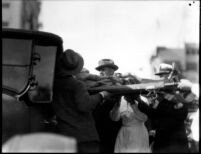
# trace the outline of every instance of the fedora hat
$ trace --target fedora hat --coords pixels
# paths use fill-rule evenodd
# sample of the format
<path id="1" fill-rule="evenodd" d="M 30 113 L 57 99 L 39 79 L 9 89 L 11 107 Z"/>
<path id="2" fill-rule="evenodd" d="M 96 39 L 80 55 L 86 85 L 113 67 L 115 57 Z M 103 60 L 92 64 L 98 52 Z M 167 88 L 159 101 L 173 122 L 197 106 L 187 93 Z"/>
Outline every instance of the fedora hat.
<path id="1" fill-rule="evenodd" d="M 57 65 L 58 73 L 56 74 L 63 75 L 74 75 L 78 73 L 82 70 L 84 63 L 84 61 L 81 55 L 78 53 L 70 49 L 65 50 L 60 56 L 59 56 Z"/>
<path id="2" fill-rule="evenodd" d="M 161 63 L 159 66 L 159 72 L 155 73 L 155 75 L 169 74 L 173 69 L 172 65 L 164 63 Z"/>
<path id="3" fill-rule="evenodd" d="M 99 61 L 98 64 L 100 66 L 96 67 L 96 70 L 100 71 L 102 68 L 107 67 L 113 68 L 115 71 L 118 69 L 118 66 L 113 63 L 115 62 L 111 59 L 103 59 Z"/>

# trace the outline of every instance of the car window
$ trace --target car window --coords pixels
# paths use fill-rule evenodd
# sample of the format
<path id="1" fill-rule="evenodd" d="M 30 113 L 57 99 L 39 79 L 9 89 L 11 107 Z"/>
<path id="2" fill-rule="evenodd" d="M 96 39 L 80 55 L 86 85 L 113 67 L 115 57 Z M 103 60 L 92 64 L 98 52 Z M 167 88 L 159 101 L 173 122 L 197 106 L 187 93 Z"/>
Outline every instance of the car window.
<path id="1" fill-rule="evenodd" d="M 2 70 L 3 70 L 2 74 L 3 88 L 13 91 L 18 94 L 21 93 L 27 86 L 30 72 L 31 59 L 32 43 L 33 45 L 32 40 L 18 39 L 9 39 L 5 38 L 3 39 L 2 40 Z"/>
<path id="2" fill-rule="evenodd" d="M 52 94 L 53 85 L 54 73 L 54 69 L 56 57 L 57 46 L 46 46 L 36 45 L 34 48 L 35 53 L 39 54 L 40 58 L 40 60 L 33 68 L 33 73 L 35 76 L 35 78 L 38 83 L 38 85 L 32 90 L 31 88 L 28 93 L 29 95 L 29 97 L 32 102 L 36 102 L 41 103 L 39 102 L 47 103 L 52 101 L 52 97 L 53 93 Z"/>

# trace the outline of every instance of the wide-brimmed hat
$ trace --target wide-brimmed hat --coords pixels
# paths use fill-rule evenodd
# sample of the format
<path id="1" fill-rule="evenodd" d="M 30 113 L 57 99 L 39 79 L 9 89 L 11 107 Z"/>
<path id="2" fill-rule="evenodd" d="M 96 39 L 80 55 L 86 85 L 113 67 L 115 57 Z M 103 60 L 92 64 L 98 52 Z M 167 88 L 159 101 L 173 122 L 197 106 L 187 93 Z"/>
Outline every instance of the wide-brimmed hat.
<path id="1" fill-rule="evenodd" d="M 155 73 L 155 75 L 169 74 L 173 69 L 172 65 L 164 63 L 161 63 L 159 66 L 159 72 Z"/>
<path id="2" fill-rule="evenodd" d="M 58 74 L 73 75 L 77 74 L 78 73 L 82 70 L 84 63 L 84 61 L 81 55 L 78 53 L 70 49 L 66 50 L 59 56 L 58 61 Z"/>
<path id="3" fill-rule="evenodd" d="M 103 59 L 99 61 L 98 64 L 100 66 L 96 67 L 96 70 L 100 71 L 102 68 L 107 67 L 113 68 L 115 71 L 118 69 L 118 66 L 113 63 L 115 62 L 111 59 Z"/>

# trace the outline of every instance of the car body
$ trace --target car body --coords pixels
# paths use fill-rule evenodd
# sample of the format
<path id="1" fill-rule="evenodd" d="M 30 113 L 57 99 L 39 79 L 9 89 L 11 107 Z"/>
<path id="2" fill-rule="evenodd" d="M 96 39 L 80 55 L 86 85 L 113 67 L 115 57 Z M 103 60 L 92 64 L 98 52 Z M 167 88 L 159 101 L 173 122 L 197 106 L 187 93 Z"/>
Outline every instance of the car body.
<path id="1" fill-rule="evenodd" d="M 54 131 L 54 122 L 51 120 L 54 118 L 54 114 L 51 105 L 53 94 L 53 89 L 55 69 L 56 62 L 57 58 L 63 51 L 63 41 L 61 37 L 57 35 L 51 33 L 39 31 L 35 31 L 16 29 L 2 29 L 2 112 L 2 144 L 8 140 L 8 139 L 17 134 L 23 134 L 35 132 L 49 132 Z"/>

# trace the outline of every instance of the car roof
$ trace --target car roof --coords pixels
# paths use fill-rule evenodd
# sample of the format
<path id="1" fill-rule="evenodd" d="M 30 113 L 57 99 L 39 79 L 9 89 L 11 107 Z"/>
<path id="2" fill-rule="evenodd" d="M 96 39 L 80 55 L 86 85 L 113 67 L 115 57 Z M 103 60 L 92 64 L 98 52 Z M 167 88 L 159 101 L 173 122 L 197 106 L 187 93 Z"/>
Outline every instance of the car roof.
<path id="1" fill-rule="evenodd" d="M 9 38 L 26 39 L 31 39 L 35 41 L 35 43 L 43 45 L 54 45 L 58 46 L 59 51 L 58 55 L 59 54 L 62 52 L 63 52 L 63 41 L 61 37 L 55 34 L 47 32 L 41 31 L 26 30 L 22 29 L 3 28 L 2 29 L 2 37 L 5 38 Z"/>

